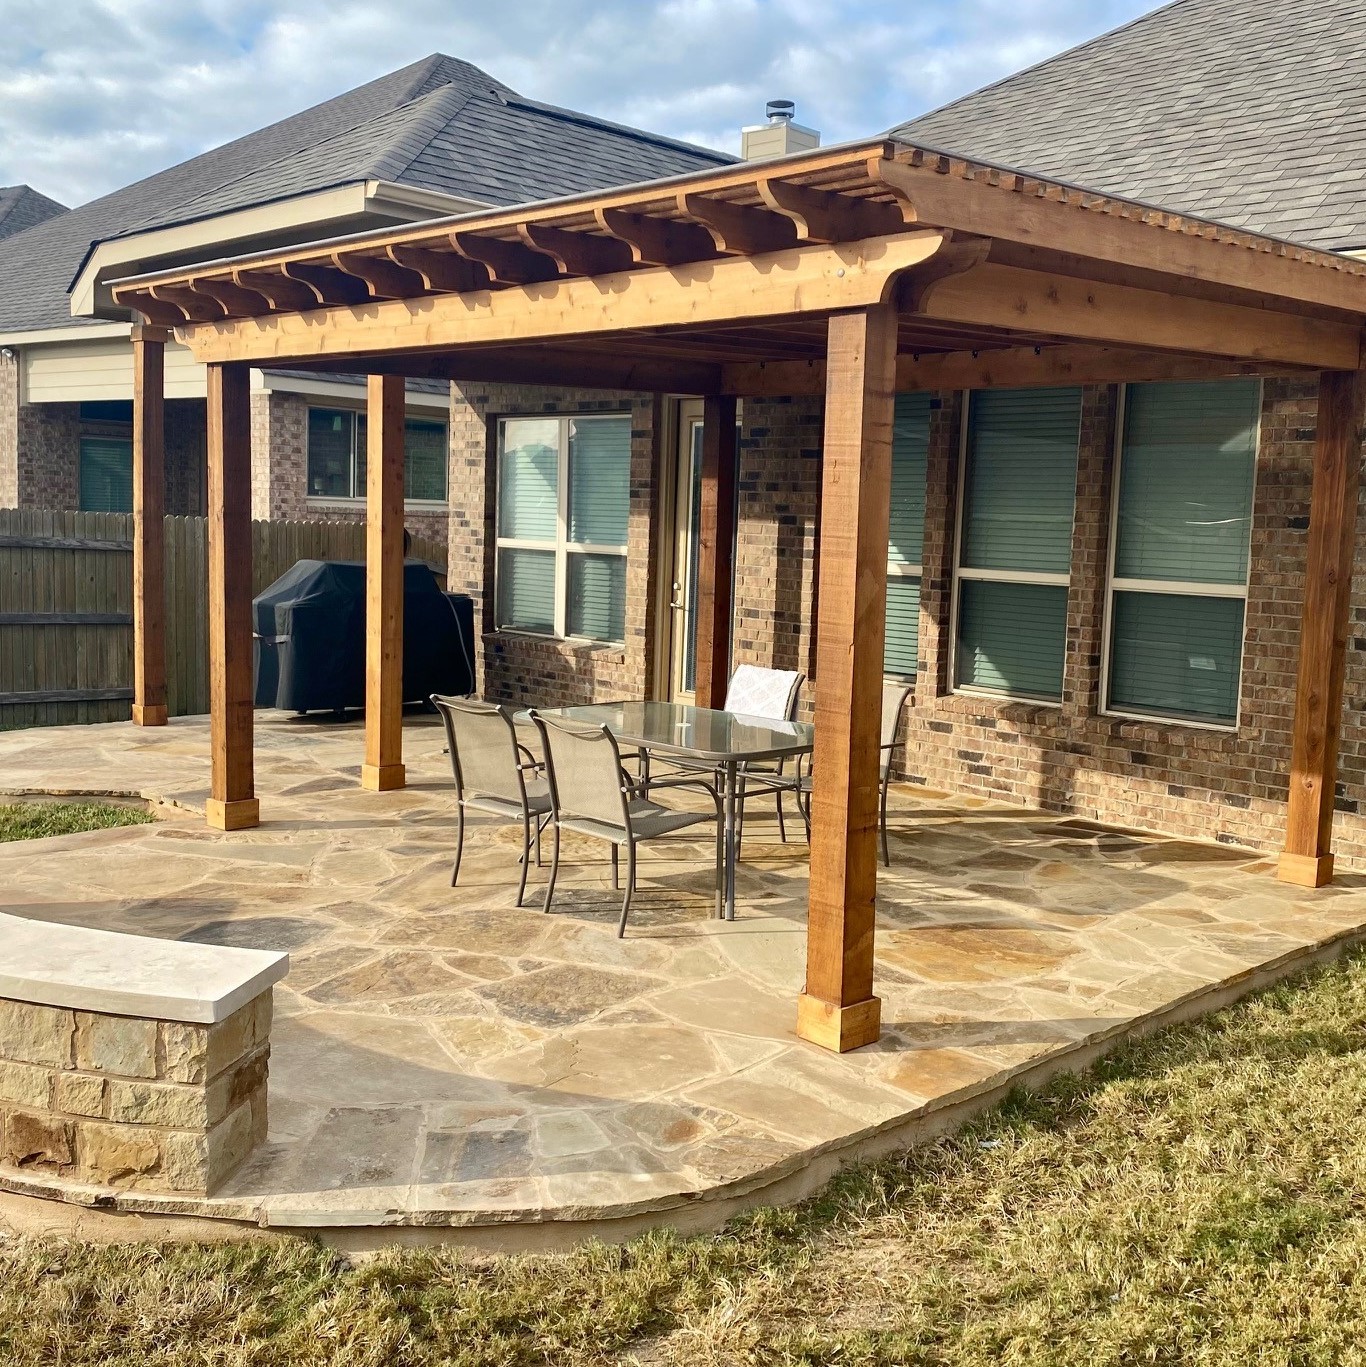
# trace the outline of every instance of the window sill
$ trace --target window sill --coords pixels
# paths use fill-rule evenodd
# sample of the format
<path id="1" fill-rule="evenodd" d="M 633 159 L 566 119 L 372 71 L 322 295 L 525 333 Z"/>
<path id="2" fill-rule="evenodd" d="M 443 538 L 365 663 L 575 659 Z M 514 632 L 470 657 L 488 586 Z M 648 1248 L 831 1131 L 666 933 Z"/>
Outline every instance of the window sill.
<path id="1" fill-rule="evenodd" d="M 306 502 L 308 507 L 324 510 L 329 508 L 348 511 L 365 511 L 368 501 L 364 498 L 347 498 L 335 496 L 307 495 Z M 404 500 L 404 512 L 436 514 L 448 512 L 449 506 L 447 502 Z"/>
<path id="2" fill-rule="evenodd" d="M 502 628 L 483 634 L 484 641 L 495 646 L 502 644 L 527 644 L 538 645 L 578 655 L 596 654 L 600 653 L 625 655 L 625 643 L 599 641 L 588 638 L 560 637 L 553 635 L 509 628 Z"/>

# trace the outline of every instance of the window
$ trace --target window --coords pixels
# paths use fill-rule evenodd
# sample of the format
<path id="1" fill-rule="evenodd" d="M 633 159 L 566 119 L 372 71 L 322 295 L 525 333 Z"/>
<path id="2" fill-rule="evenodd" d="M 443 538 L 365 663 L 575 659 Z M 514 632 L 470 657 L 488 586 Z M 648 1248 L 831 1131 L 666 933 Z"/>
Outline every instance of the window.
<path id="1" fill-rule="evenodd" d="M 131 512 L 133 504 L 132 491 L 132 405 L 130 401 L 106 401 L 102 402 L 83 402 L 79 409 L 78 492 L 79 508 L 83 511 Z"/>
<path id="2" fill-rule="evenodd" d="M 1207 383 L 1153 383 L 1127 387 L 1112 532 L 1106 709 L 1116 713 L 1233 726 L 1237 718 L 1261 384 L 1252 379 Z"/>
<path id="3" fill-rule="evenodd" d="M 132 486 L 132 438 L 92 436 L 80 437 L 79 456 L 79 507 L 81 511 L 114 512 L 131 512 L 133 507 Z"/>
<path id="4" fill-rule="evenodd" d="M 922 393 L 897 396 L 895 409 L 892 456 L 892 484 L 887 572 L 887 591 L 884 672 L 894 676 L 914 676 L 917 667 L 923 543 L 930 416 L 930 395 Z"/>
<path id="5" fill-rule="evenodd" d="M 366 492 L 366 457 L 367 423 L 364 412 L 341 409 L 310 408 L 308 414 L 308 494 L 321 499 L 364 499 Z M 445 502 L 446 497 L 447 457 L 447 427 L 440 421 L 409 418 L 405 420 L 405 501 Z"/>
<path id="6" fill-rule="evenodd" d="M 620 643 L 625 638 L 626 549 L 630 482 L 631 419 L 624 416 L 509 419 L 500 424 L 495 605 L 497 627 Z"/>
<path id="7" fill-rule="evenodd" d="M 1061 698 L 1066 635 L 1066 615 L 1074 510 L 1081 399 L 1080 387 L 1060 389 L 986 391 L 970 395 L 959 508 L 954 680 L 956 687 L 1051 702 Z"/>

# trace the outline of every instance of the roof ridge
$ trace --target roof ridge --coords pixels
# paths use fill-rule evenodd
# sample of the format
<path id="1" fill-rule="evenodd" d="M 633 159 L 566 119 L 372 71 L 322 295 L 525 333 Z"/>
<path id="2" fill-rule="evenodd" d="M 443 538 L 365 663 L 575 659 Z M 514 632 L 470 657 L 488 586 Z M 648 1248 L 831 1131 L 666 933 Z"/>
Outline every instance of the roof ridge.
<path id="1" fill-rule="evenodd" d="M 890 135 L 917 122 L 933 117 L 967 100 L 979 98 L 1048 66 L 1074 56 L 1093 46 L 1108 41 L 1120 34 L 1146 23 L 1160 15 L 1184 4 L 1188 0 L 1169 0 L 1167 3 L 1083 41 L 1072 45 L 985 85 L 972 90 L 892 126 L 886 131 Z"/>
<path id="2" fill-rule="evenodd" d="M 598 116 L 535 100 L 511 92 L 502 99 L 505 104 L 537 111 L 565 122 L 611 130 L 631 137 L 640 142 L 715 158 L 719 163 L 728 164 L 739 159 L 734 156 L 716 149 L 655 133 Z"/>
<path id="3" fill-rule="evenodd" d="M 377 160 L 373 169 L 377 179 L 397 180 L 431 143 L 436 134 L 475 98 L 473 92 L 448 83 L 412 100 L 408 104 L 431 103 L 431 109 L 410 128 L 400 133 L 391 149 Z"/>
<path id="4" fill-rule="evenodd" d="M 179 207 L 181 222 L 193 217 L 193 207 L 204 200 L 220 195 L 225 188 L 252 179 L 273 168 L 278 168 L 301 157 L 312 154 L 339 140 L 352 137 L 361 130 L 394 118 L 454 88 L 442 85 L 426 95 L 411 98 L 349 126 L 337 130 L 305 146 L 292 149 L 274 158 L 257 163 L 239 174 L 205 189 L 182 203 Z M 155 215 L 128 226 L 116 235 L 120 237 L 132 235 L 160 221 L 161 215 Z M 358 179 L 369 179 L 369 174 L 358 173 L 338 180 L 336 184 L 350 183 Z"/>

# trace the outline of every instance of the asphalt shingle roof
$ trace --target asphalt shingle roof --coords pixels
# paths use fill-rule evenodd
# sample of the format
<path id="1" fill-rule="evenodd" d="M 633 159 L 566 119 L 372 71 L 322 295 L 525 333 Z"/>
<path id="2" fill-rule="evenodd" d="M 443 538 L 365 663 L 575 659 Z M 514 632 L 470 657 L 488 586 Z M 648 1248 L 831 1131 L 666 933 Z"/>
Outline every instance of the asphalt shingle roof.
<path id="1" fill-rule="evenodd" d="M 510 204 L 681 173 L 727 163 L 730 156 L 524 99 L 470 63 L 438 54 L 0 241 L 0 332 L 78 325 L 70 316 L 67 288 L 92 243 L 361 180 L 380 179 L 497 204 Z"/>
<path id="2" fill-rule="evenodd" d="M 8 237 L 68 211 L 65 206 L 25 185 L 9 187 L 0 187 L 0 238 Z"/>
<path id="3" fill-rule="evenodd" d="M 1334 250 L 1366 246 L 1366 49 L 1358 6 L 1335 0 L 1179 0 L 1136 21 L 892 130 L 913 142 L 1220 221 L 1244 229 Z"/>

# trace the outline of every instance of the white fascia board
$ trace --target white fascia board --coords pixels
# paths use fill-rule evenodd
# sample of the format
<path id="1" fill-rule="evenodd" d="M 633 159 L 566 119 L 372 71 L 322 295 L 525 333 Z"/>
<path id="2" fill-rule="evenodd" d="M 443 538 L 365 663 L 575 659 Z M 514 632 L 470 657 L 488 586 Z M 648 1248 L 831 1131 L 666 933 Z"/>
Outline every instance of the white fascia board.
<path id="1" fill-rule="evenodd" d="M 92 250 L 71 289 L 72 317 L 107 317 L 124 312 L 114 302 L 106 282 L 155 267 L 156 261 L 202 261 L 232 254 L 237 244 L 284 238 L 302 243 L 314 238 L 334 236 L 344 224 L 381 218 L 403 223 L 434 217 L 443 217 L 486 206 L 482 203 L 389 181 L 364 180 L 223 213 L 194 221 L 100 242 Z"/>
<path id="2" fill-rule="evenodd" d="M 109 322 L 82 326 L 68 326 L 6 333 L 0 332 L 0 345 L 7 346 L 43 345 L 113 338 L 128 338 L 131 331 L 131 324 L 126 322 Z"/>

